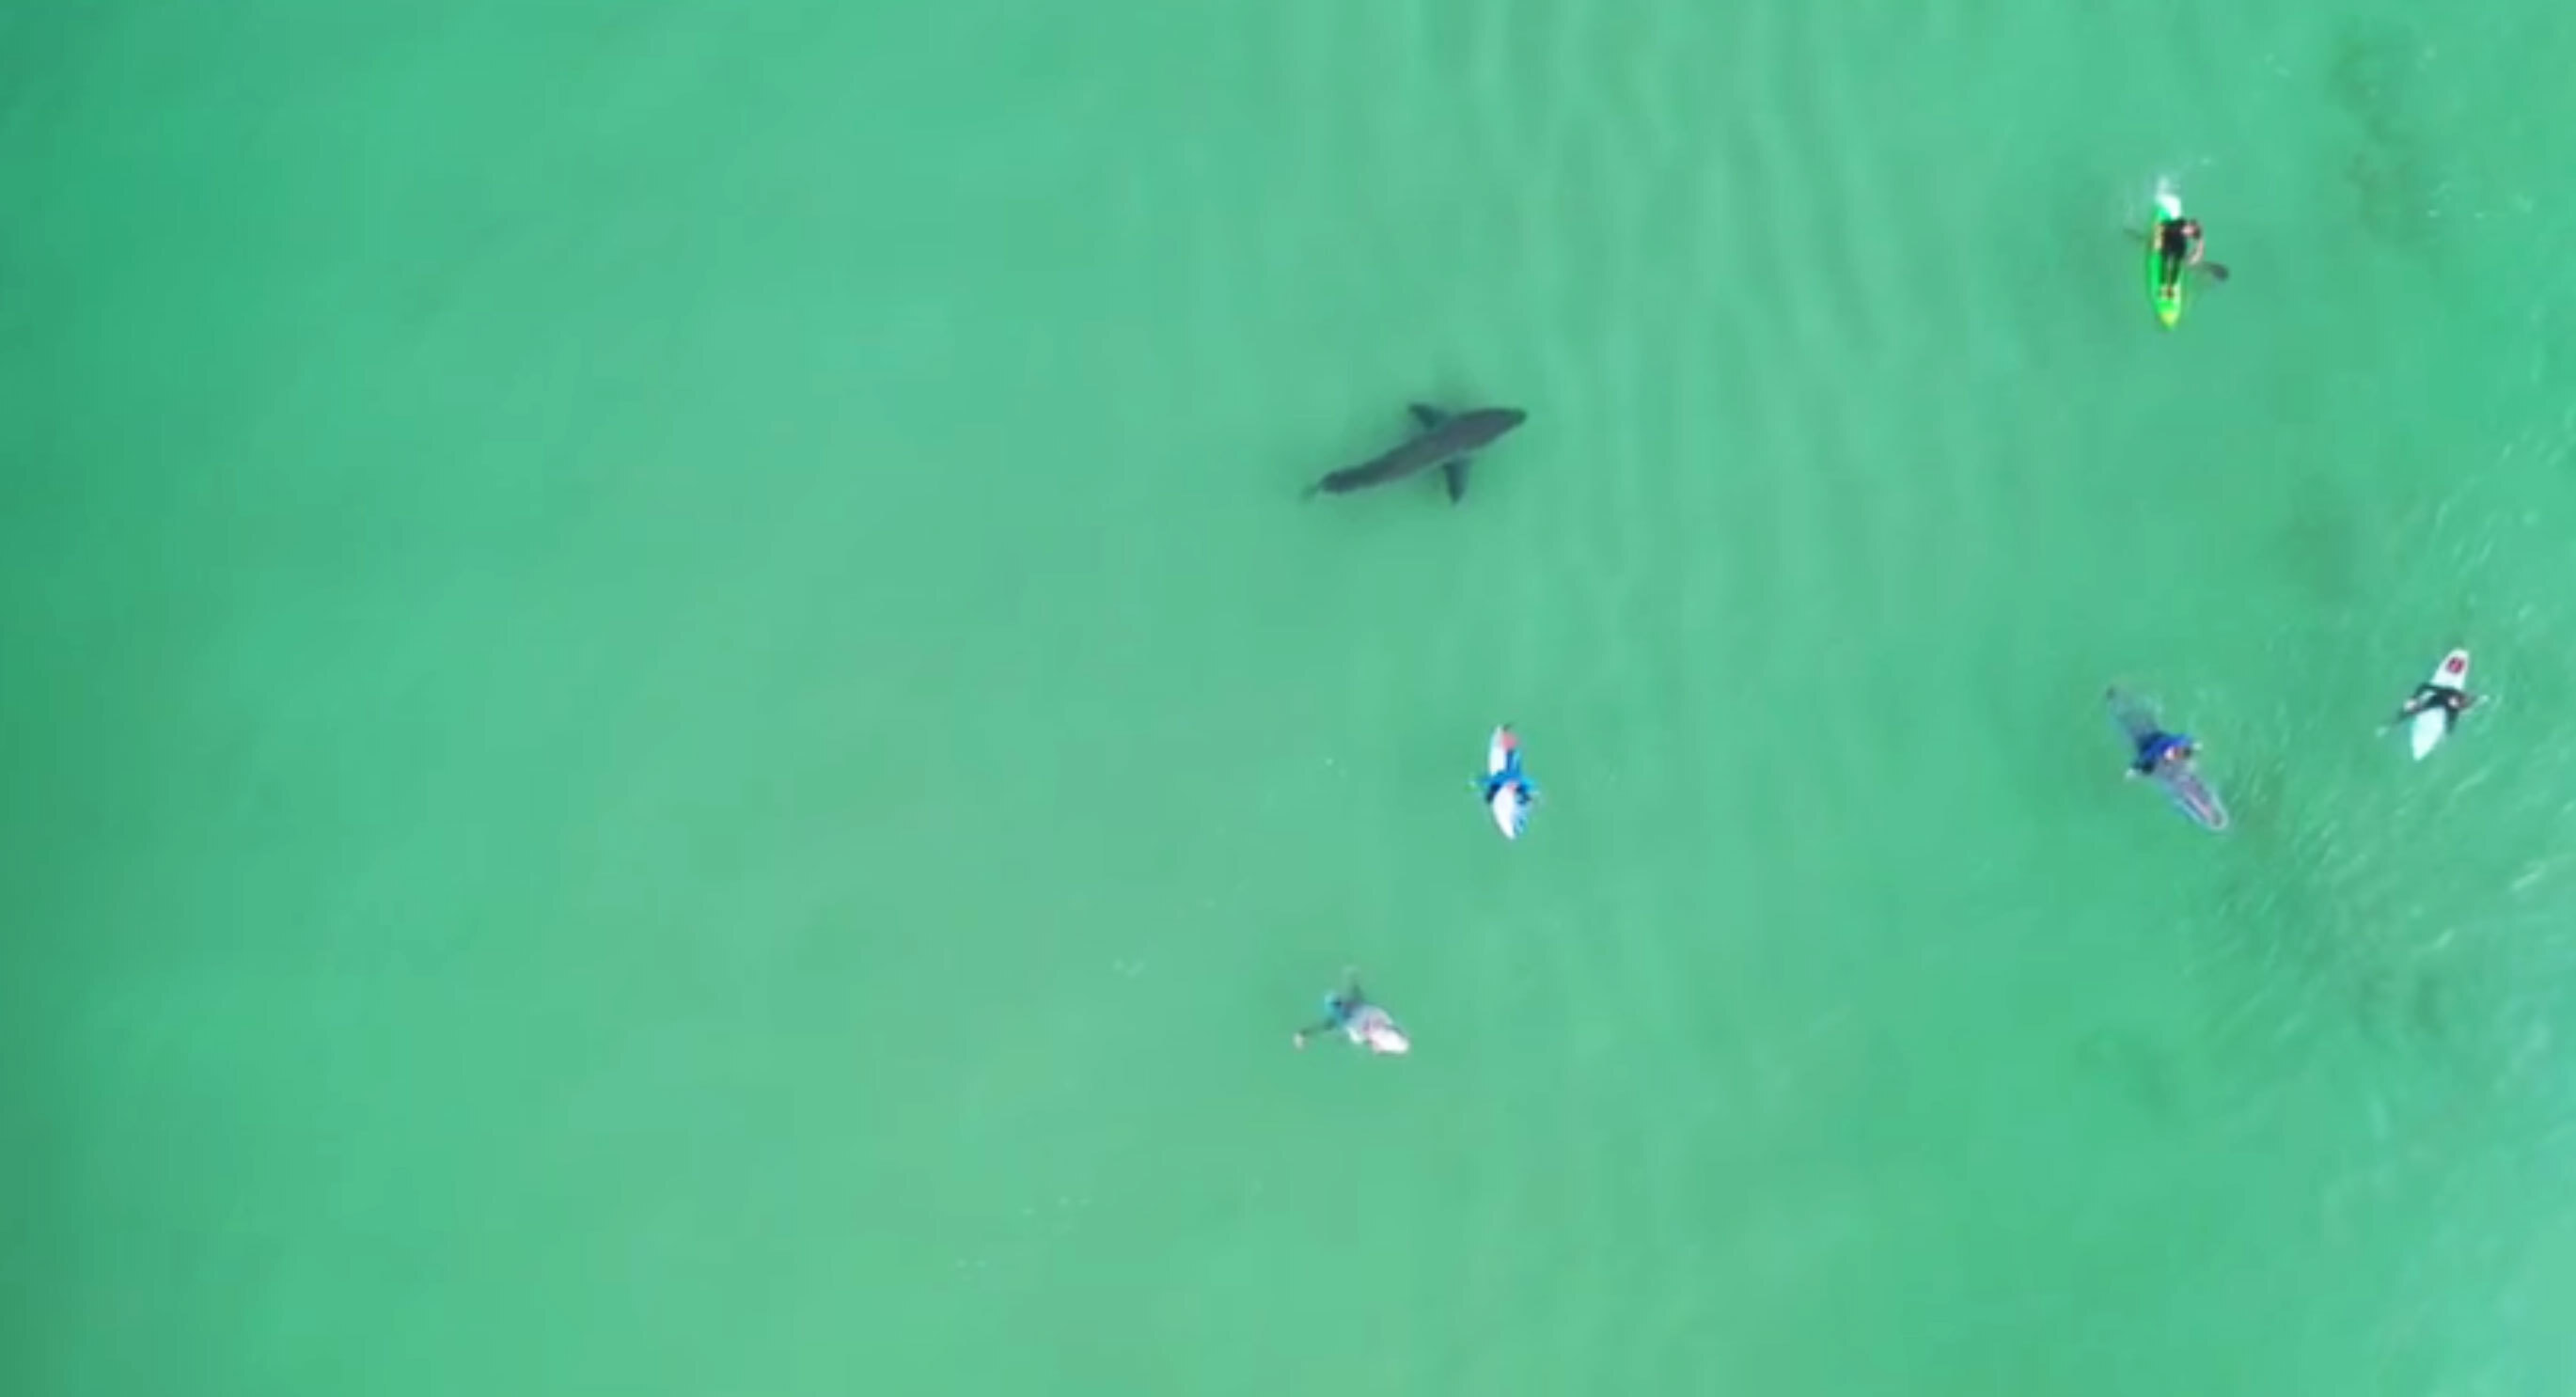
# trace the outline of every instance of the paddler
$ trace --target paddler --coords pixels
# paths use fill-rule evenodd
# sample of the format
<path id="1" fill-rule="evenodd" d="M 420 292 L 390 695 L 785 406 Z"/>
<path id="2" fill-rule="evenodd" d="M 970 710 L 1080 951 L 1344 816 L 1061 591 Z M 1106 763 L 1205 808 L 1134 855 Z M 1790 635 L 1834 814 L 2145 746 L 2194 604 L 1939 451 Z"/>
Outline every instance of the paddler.
<path id="1" fill-rule="evenodd" d="M 1355 973 L 1347 972 L 1343 989 L 1325 997 L 1323 1019 L 1294 1033 L 1292 1043 L 1302 1051 L 1311 1036 L 1341 1031 L 1352 1041 L 1378 1054 L 1405 1053 L 1410 1043 L 1387 1012 L 1366 1000 Z"/>
<path id="2" fill-rule="evenodd" d="M 2202 262 L 2205 250 L 2202 226 L 2196 218 L 2169 219 L 2160 217 L 2156 231 L 2157 243 L 2161 264 L 2160 276 L 2162 284 L 2169 288 L 2178 284 L 2186 269 Z"/>

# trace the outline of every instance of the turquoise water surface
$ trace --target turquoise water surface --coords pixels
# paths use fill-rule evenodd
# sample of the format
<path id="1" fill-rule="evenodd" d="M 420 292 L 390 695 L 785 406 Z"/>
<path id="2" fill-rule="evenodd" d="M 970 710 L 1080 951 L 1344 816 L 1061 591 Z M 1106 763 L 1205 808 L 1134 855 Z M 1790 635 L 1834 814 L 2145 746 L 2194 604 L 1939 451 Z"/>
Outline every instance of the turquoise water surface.
<path id="1" fill-rule="evenodd" d="M 8 702 L 8 1390 L 36 1394 L 2016 1394 L 2533 1394 L 2575 1390 L 2576 723 L 2575 9 L 2529 0 L 2475 6 L 1304 0 L 1297 4 L 250 4 L 55 6 L 0 21 Z M 1411 401 L 1527 409 L 1454 508 L 1430 480 L 1301 504 L 1307 483 L 1399 441 Z M 2212 837 L 2123 780 L 2101 690 L 2128 683 L 2197 735 L 2236 823 Z M 2177 180 L 2233 275 L 2160 330 L 2129 239 L 2159 178 Z M 2420 766 L 2377 727 L 2450 644 L 2472 645 L 2487 704 Z M 1287 1041 L 1347 964 L 1415 1036 L 1401 1062 Z M 1471 795 L 1489 727 L 1517 723 L 1547 798 L 1521 843 L 1499 841 Z"/>

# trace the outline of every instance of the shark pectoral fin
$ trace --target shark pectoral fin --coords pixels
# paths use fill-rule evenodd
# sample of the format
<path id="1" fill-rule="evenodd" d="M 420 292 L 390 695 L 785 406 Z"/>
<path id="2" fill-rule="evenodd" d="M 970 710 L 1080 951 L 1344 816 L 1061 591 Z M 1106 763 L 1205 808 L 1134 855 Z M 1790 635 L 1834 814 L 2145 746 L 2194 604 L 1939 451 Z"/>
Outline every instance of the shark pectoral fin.
<path id="1" fill-rule="evenodd" d="M 1467 491 L 1470 471 L 1473 463 L 1471 457 L 1460 456 L 1444 463 L 1442 467 L 1443 476 L 1446 483 L 1448 497 L 1453 504 L 1461 500 Z"/>
<path id="2" fill-rule="evenodd" d="M 1436 407 L 1420 403 L 1415 403 L 1410 406 L 1410 412 L 1422 429 L 1426 431 L 1435 430 L 1448 420 L 1449 414 Z"/>

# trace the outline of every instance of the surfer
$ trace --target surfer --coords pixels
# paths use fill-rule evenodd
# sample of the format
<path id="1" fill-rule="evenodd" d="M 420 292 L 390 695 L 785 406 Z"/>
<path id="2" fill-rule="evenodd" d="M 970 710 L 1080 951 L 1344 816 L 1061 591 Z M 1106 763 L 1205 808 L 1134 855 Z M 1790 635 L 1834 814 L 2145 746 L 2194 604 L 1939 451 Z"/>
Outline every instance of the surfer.
<path id="1" fill-rule="evenodd" d="M 2227 812 L 2215 793 L 2192 766 L 2199 749 L 2195 738 L 2163 728 L 2151 706 L 2114 688 L 2105 693 L 2113 718 L 2132 748 L 2132 759 L 2124 773 L 2124 778 L 2151 777 L 2177 808 L 2206 830 L 2223 831 L 2229 824 Z"/>
<path id="2" fill-rule="evenodd" d="M 2179 767 L 2197 754 L 2196 742 L 2187 735 L 2166 732 L 2159 729 L 2142 733 L 2136 739 L 2136 756 L 2125 774 L 2130 777 L 2153 775 L 2168 766 Z"/>
<path id="3" fill-rule="evenodd" d="M 1488 770 L 1478 785 L 1480 801 L 1492 811 L 1499 829 L 1507 839 L 1516 839 L 1525 827 L 1538 790 L 1521 764 L 1518 736 L 1508 724 L 1495 728 L 1489 737 Z"/>
<path id="4" fill-rule="evenodd" d="M 2445 683 L 2429 682 L 2420 685 L 2399 711 L 2390 726 L 2408 721 L 2417 715 L 2435 707 L 2444 710 L 2446 726 L 2453 723 L 2477 702 L 2476 698 L 2461 688 Z"/>
<path id="5" fill-rule="evenodd" d="M 1367 1001 L 1355 973 L 1346 972 L 1344 988 L 1324 998 L 1324 1018 L 1294 1033 L 1293 1045 L 1302 1051 L 1310 1037 L 1339 1031 L 1374 1054 L 1400 1055 L 1409 1051 L 1409 1039 L 1386 1011 Z"/>
<path id="6" fill-rule="evenodd" d="M 2409 743 L 2415 760 L 2424 760 L 2456 727 L 2461 717 L 2481 700 L 2468 691 L 2471 655 L 2468 650 L 2455 648 L 2446 654 L 2433 673 L 2417 687 L 2382 732 L 2404 725 L 2409 731 Z"/>

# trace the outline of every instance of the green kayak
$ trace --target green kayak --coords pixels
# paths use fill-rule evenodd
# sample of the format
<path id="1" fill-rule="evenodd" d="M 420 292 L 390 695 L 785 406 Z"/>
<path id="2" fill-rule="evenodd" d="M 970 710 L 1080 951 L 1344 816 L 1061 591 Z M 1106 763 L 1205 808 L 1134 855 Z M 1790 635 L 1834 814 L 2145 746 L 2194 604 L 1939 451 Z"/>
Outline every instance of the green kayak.
<path id="1" fill-rule="evenodd" d="M 2145 272 L 2151 300 L 2160 323 L 2169 329 L 2177 324 L 2183 312 L 2185 276 L 2179 274 L 2169 283 L 2164 280 L 2161 247 L 2163 225 L 2183 218 L 2183 209 L 2178 195 L 2165 191 L 2158 194 L 2150 224 L 2145 255 Z"/>

